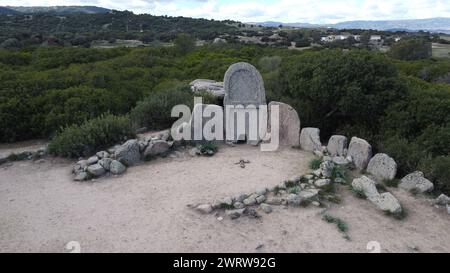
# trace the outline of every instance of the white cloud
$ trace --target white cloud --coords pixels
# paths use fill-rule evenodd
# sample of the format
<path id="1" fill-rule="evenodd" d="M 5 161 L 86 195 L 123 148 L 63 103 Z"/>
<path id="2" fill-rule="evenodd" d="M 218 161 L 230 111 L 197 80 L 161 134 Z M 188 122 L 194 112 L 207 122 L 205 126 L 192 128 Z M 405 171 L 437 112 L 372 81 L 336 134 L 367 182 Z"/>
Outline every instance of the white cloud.
<path id="1" fill-rule="evenodd" d="M 269 21 L 324 23 L 332 23 L 350 20 L 377 20 L 400 19 L 412 19 L 436 17 L 450 17 L 450 0 L 395 0 L 283 0 L 265 1 L 247 0 L 235 1 L 213 0 L 193 0 L 189 1 L 173 0 L 131 0 L 127 1 L 119 0 L 0 0 L 0 6 L 11 5 L 20 5 L 24 6 L 35 5 L 93 5 L 122 10 L 127 9 L 139 13 L 149 13 L 159 15 L 198 17 L 213 19 L 232 19 L 246 22 L 255 21 Z"/>

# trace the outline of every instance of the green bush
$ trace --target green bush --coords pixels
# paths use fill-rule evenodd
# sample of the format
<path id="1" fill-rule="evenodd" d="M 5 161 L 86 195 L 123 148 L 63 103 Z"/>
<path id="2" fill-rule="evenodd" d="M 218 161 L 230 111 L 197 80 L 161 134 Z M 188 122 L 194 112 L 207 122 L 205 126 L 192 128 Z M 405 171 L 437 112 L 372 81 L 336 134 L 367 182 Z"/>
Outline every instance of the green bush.
<path id="1" fill-rule="evenodd" d="M 73 125 L 65 128 L 53 138 L 49 145 L 49 152 L 54 155 L 65 157 L 73 157 L 88 156 L 100 150 L 127 139 L 135 137 L 135 131 L 130 120 L 127 116 L 116 116 L 109 114 L 107 114 L 87 121 L 80 125 Z"/>
<path id="2" fill-rule="evenodd" d="M 142 101 L 138 102 L 135 108 L 130 113 L 131 120 L 139 127 L 146 127 L 151 130 L 157 130 L 170 128 L 172 125 L 178 118 L 171 118 L 171 108 L 179 104 L 183 104 L 189 106 L 192 110 L 193 100 L 193 95 L 188 87 L 176 88 L 172 90 L 157 92 L 150 95 Z"/>
<path id="3" fill-rule="evenodd" d="M 423 160 L 419 169 L 424 172 L 425 176 L 429 179 L 432 180 L 435 186 L 435 191 L 444 193 L 450 196 L 450 156 L 440 156 L 430 160 Z"/>
<path id="4" fill-rule="evenodd" d="M 423 59 L 431 57 L 432 52 L 432 48 L 431 43 L 422 39 L 406 39 L 398 42 L 393 45 L 390 50 L 388 54 L 393 58 L 403 60 L 416 60 Z"/>

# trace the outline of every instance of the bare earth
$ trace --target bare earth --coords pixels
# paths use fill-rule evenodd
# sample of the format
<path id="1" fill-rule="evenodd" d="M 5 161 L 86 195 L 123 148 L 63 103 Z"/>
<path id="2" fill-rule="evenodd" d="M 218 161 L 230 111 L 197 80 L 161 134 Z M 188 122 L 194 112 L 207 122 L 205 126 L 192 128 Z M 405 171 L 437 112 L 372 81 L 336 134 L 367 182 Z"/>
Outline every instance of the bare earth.
<path id="1" fill-rule="evenodd" d="M 73 161 L 47 158 L 45 162 L 22 161 L 0 166 L 0 252 L 66 252 L 66 244 L 71 241 L 79 241 L 82 252 L 369 252 L 366 247 L 369 241 L 379 241 L 382 252 L 450 252 L 450 217 L 444 212 L 430 205 L 429 200 L 411 196 L 399 190 L 393 191 L 408 212 L 408 217 L 401 221 L 393 219 L 380 212 L 367 201 L 353 197 L 345 187 L 340 188 L 344 203 L 329 207 L 328 213 L 341 218 L 348 224 L 350 241 L 346 240 L 334 225 L 323 222 L 321 213 L 326 209 L 311 206 L 307 208 L 292 208 L 274 207 L 274 212 L 259 219 L 242 218 L 235 220 L 225 219 L 220 221 L 213 215 L 200 215 L 186 205 L 209 201 L 278 184 L 284 179 L 305 173 L 312 155 L 299 150 L 289 149 L 272 153 L 261 152 L 255 147 L 242 145 L 237 147 L 224 147 L 212 158 L 200 157 L 192 158 L 186 155 L 175 158 L 160 159 L 127 169 L 125 176 L 103 178 L 93 182 L 73 182 L 70 172 Z M 240 159 L 251 160 L 244 170 L 235 164 Z"/>

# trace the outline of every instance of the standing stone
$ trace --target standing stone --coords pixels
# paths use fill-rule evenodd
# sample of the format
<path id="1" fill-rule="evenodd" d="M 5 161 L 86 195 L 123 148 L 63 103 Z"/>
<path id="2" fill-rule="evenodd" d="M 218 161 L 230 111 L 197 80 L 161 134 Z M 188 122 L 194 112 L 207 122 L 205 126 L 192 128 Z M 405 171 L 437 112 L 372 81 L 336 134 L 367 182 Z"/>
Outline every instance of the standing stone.
<path id="1" fill-rule="evenodd" d="M 329 140 L 327 147 L 327 149 L 328 153 L 332 156 L 340 156 L 344 157 L 346 156 L 347 142 L 347 137 L 340 135 L 333 135 Z"/>
<path id="2" fill-rule="evenodd" d="M 372 203 L 374 203 L 377 207 L 383 211 L 389 212 L 392 214 L 398 214 L 402 212 L 402 208 L 399 202 L 395 196 L 388 192 L 386 192 L 381 194 L 376 198 L 371 199 Z"/>
<path id="3" fill-rule="evenodd" d="M 387 180 L 391 180 L 395 178 L 397 171 L 397 165 L 395 161 L 390 157 L 386 154 L 380 153 L 374 156 L 370 161 L 367 168 L 367 172 L 375 176 L 375 178 L 379 180 L 380 181 Z"/>
<path id="4" fill-rule="evenodd" d="M 279 110 L 279 144 L 282 146 L 287 146 L 296 147 L 300 145 L 300 120 L 297 111 L 289 105 L 281 102 L 275 102 L 273 101 L 269 103 L 268 108 L 269 132 L 271 127 L 271 120 L 270 116 L 271 107 L 278 104 Z"/>
<path id="5" fill-rule="evenodd" d="M 234 142 L 245 140 L 251 144 L 258 144 L 262 136 L 258 136 L 260 122 L 259 119 L 260 118 L 258 110 L 262 104 L 266 107 L 266 101 L 265 90 L 262 76 L 254 66 L 248 63 L 241 62 L 231 65 L 225 74 L 224 79 L 224 84 L 225 94 L 224 98 L 225 118 L 225 130 L 228 132 L 226 140 Z M 255 125 L 257 129 L 255 133 L 256 137 L 252 137 L 250 134 L 251 125 Z M 237 132 L 238 127 L 238 122 L 246 132 Z M 240 108 L 229 108 L 234 106 L 247 107 L 246 109 Z M 250 117 L 254 118 L 256 123 L 250 123 Z M 239 116 L 243 118 L 238 120 Z M 249 106 L 254 108 L 249 108 Z"/>
<path id="6" fill-rule="evenodd" d="M 403 189 L 408 191 L 415 190 L 419 192 L 420 193 L 428 192 L 433 190 L 434 186 L 432 182 L 425 178 L 423 172 L 417 171 L 416 172 L 409 174 L 403 178 L 400 182 L 399 187 Z"/>
<path id="7" fill-rule="evenodd" d="M 314 152 L 315 151 L 319 151 L 322 149 L 322 145 L 320 141 L 320 130 L 317 128 L 304 128 L 301 130 L 300 139 L 300 146 L 302 150 Z"/>
<path id="8" fill-rule="evenodd" d="M 254 105 L 257 107 L 260 105 L 265 105 L 266 101 L 265 90 L 262 76 L 254 66 L 248 63 L 241 62 L 232 64 L 226 72 L 224 78 L 224 86 L 225 90 L 224 105 L 244 105 L 242 106 Z"/>
<path id="9" fill-rule="evenodd" d="M 134 165 L 135 164 L 139 162 L 140 158 L 139 145 L 138 140 L 134 139 L 130 140 L 129 140 L 122 145 L 117 148 L 115 152 L 115 158 L 122 163 L 128 166 Z"/>
<path id="10" fill-rule="evenodd" d="M 352 158 L 352 161 L 357 169 L 362 170 L 366 169 L 367 165 L 369 162 L 372 156 L 372 148 L 371 146 L 366 140 L 355 137 L 354 136 L 351 140 L 347 154 Z"/>

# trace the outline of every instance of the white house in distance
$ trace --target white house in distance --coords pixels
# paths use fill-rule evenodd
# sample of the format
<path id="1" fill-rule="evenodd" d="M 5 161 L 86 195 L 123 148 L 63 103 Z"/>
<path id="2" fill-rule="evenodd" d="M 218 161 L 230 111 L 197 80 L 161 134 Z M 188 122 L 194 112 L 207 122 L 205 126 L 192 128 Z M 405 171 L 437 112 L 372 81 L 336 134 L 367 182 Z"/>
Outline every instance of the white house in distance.
<path id="1" fill-rule="evenodd" d="M 383 40 L 381 36 L 382 35 L 371 35 L 369 41 L 370 44 L 375 45 L 381 45 L 383 44 Z"/>
<path id="2" fill-rule="evenodd" d="M 360 35 L 345 34 L 342 34 L 338 35 L 330 35 L 322 37 L 321 36 L 321 41 L 327 43 L 336 41 L 340 41 L 350 39 L 348 38 L 353 37 L 356 41 L 360 41 L 361 37 Z"/>

